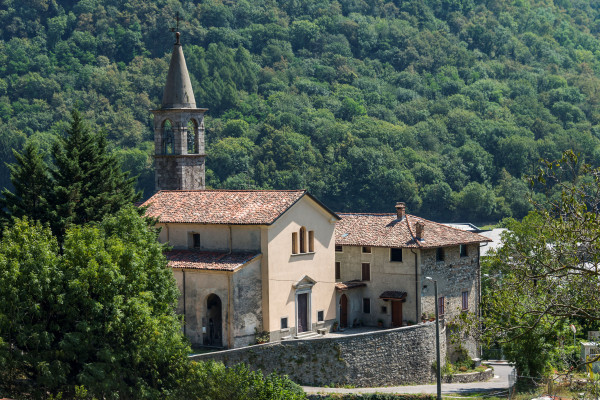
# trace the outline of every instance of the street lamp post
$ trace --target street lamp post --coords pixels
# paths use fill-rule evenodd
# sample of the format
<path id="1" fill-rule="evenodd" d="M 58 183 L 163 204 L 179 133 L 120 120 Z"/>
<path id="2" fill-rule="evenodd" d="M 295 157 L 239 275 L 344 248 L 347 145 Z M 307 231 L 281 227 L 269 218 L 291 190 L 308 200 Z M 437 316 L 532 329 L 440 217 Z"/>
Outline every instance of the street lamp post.
<path id="1" fill-rule="evenodd" d="M 441 365 L 440 344 L 439 321 L 439 311 L 437 281 L 430 277 L 425 278 L 434 282 L 434 300 L 435 304 L 436 326 L 436 356 L 437 366 L 436 370 L 437 380 L 437 400 L 442 400 L 441 391 Z"/>

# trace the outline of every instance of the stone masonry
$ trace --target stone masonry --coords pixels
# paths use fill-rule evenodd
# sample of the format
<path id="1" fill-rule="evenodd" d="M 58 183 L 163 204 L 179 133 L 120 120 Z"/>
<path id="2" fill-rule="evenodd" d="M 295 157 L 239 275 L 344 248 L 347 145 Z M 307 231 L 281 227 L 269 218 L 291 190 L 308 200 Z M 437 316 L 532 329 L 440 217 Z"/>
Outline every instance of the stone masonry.
<path id="1" fill-rule="evenodd" d="M 276 371 L 286 375 L 299 384 L 320 386 L 331 385 L 353 385 L 357 387 L 371 387 L 432 382 L 435 378 L 434 363 L 436 359 L 435 346 L 435 323 L 426 323 L 412 326 L 339 337 L 285 341 L 193 356 L 191 358 L 197 361 L 215 360 L 230 366 L 240 363 L 246 363 L 252 370 L 260 370 L 266 374 Z M 442 330 L 441 339 L 442 363 L 445 358 L 445 334 Z"/>

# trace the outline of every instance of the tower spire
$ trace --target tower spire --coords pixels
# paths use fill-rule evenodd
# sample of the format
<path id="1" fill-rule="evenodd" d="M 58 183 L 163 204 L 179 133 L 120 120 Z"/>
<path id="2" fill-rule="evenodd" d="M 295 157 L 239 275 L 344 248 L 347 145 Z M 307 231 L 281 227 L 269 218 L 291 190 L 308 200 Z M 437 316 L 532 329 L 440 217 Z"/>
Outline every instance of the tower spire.
<path id="1" fill-rule="evenodd" d="M 162 109 L 181 108 L 196 108 L 196 104 L 192 86 L 180 41 L 179 22 L 179 13 L 176 14 L 176 28 L 169 29 L 175 33 L 176 42 L 174 44 L 172 55 L 165 85 L 161 107 Z"/>
<path id="2" fill-rule="evenodd" d="M 204 189 L 205 183 L 204 114 L 207 108 L 197 108 L 195 99 L 180 40 L 179 25 L 179 13 L 176 17 L 176 27 L 169 30 L 175 34 L 176 41 L 174 44 L 160 109 L 151 111 L 154 115 L 155 149 L 155 180 L 156 190 L 193 190 Z"/>

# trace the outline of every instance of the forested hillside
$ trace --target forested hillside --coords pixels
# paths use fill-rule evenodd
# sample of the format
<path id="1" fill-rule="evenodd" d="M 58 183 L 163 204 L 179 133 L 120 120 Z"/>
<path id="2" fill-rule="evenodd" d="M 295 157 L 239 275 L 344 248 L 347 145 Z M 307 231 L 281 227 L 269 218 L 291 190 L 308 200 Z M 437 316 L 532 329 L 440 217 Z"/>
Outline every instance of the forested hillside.
<path id="1" fill-rule="evenodd" d="M 203 1 L 155 0 L 3 0 L 0 12 L 0 160 L 12 162 L 12 148 L 19 149 L 30 139 L 47 151 L 68 124 L 71 108 L 78 108 L 95 129 L 103 129 L 125 168 L 140 176 L 139 185 L 147 198 L 153 191 L 151 110 L 159 105 L 174 37 L 168 30 L 177 12 L 181 14 L 180 32 L 198 106 L 207 108 L 207 184 L 214 188 L 306 188 L 334 210 L 392 212 L 396 201 L 407 201 L 408 212 L 438 220 L 490 221 L 505 216 L 521 217 L 528 211 L 527 184 L 520 178 L 536 168 L 539 158 L 556 159 L 564 149 L 572 149 L 593 165 L 600 165 L 600 2 L 596 0 L 512 0 L 394 0 L 389 2 L 374 0 L 211 0 Z M 0 187 L 9 184 L 7 168 L 0 168 Z"/>

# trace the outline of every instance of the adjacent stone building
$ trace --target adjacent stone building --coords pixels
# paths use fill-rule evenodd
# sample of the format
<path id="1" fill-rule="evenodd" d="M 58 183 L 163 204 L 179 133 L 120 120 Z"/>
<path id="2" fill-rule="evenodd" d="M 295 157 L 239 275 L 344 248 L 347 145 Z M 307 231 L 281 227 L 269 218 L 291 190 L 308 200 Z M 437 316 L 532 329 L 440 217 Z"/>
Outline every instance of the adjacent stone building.
<path id="1" fill-rule="evenodd" d="M 352 214 L 340 213 L 341 220 L 336 224 L 335 239 L 336 262 L 335 269 L 339 323 L 342 327 L 360 324 L 374 326 L 395 327 L 413 324 L 435 315 L 435 304 L 433 282 L 425 278 L 429 276 L 438 282 L 438 301 L 440 313 L 447 322 L 463 312 L 479 313 L 480 287 L 479 244 L 490 240 L 474 233 L 453 228 L 405 213 L 405 203 L 397 203 L 395 214 L 372 214 L 368 213 Z M 474 342 L 466 340 L 463 344 L 472 356 L 477 356 L 477 349 Z"/>

